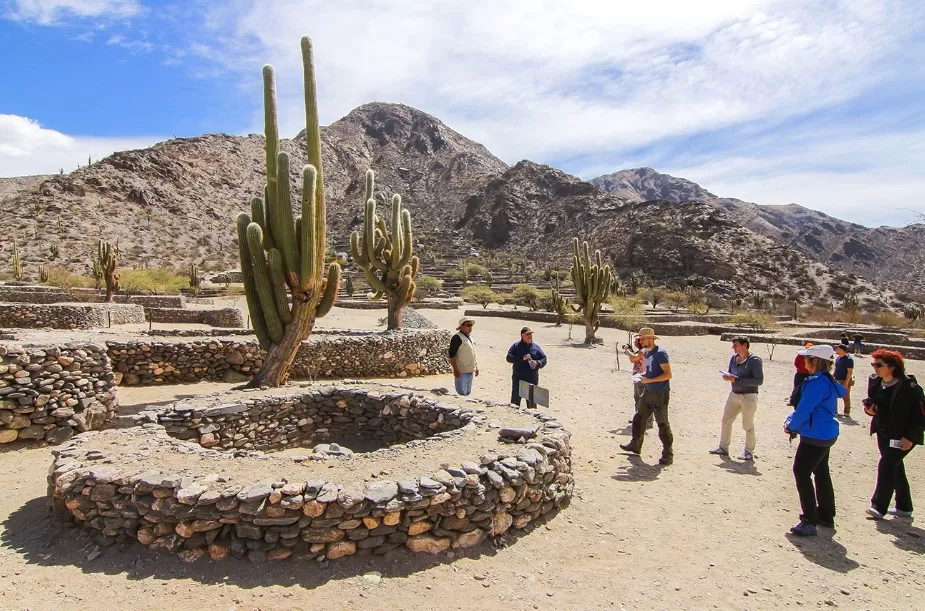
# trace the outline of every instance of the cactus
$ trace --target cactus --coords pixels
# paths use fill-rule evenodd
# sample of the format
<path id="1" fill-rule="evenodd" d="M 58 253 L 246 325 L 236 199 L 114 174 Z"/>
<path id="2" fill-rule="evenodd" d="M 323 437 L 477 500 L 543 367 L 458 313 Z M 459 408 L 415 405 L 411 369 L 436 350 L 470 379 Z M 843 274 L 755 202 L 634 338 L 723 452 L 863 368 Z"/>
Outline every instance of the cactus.
<path id="1" fill-rule="evenodd" d="M 13 278 L 18 281 L 22 279 L 23 275 L 23 270 L 21 256 L 16 244 L 15 240 L 13 240 L 12 270 Z"/>
<path id="2" fill-rule="evenodd" d="M 59 247 L 57 244 L 53 244 L 49 246 L 50 255 L 50 259 L 54 259 L 58 258 L 59 254 Z"/>
<path id="3" fill-rule="evenodd" d="M 336 263 L 330 264 L 324 274 L 324 256 L 326 244 L 326 213 L 316 92 L 311 39 L 304 36 L 301 40 L 305 89 L 307 164 L 302 169 L 302 216 L 294 219 L 290 183 L 290 161 L 287 153 L 279 151 L 278 124 L 274 68 L 269 65 L 263 67 L 267 181 L 263 200 L 255 197 L 251 202 L 251 216 L 243 212 L 236 219 L 240 262 L 250 318 L 259 342 L 268 351 L 262 366 L 248 387 L 281 386 L 288 377 L 291 365 L 301 344 L 310 334 L 317 318 L 325 315 L 334 304 L 341 282 L 341 267 Z"/>
<path id="4" fill-rule="evenodd" d="M 115 251 L 110 243 L 101 239 L 98 243 L 97 256 L 97 262 L 101 271 L 102 279 L 105 280 L 106 290 L 105 302 L 112 302 L 113 294 L 121 289 L 119 275 L 116 271 L 117 265 L 117 257 Z"/>
<path id="5" fill-rule="evenodd" d="M 561 295 L 558 290 L 554 289 L 552 292 L 552 310 L 556 315 L 556 325 L 557 327 L 561 326 L 564 318 L 567 313 L 568 299 Z"/>
<path id="6" fill-rule="evenodd" d="M 355 293 L 355 288 L 352 276 L 347 276 L 345 282 L 345 290 L 348 296 L 348 297 L 352 298 Z"/>
<path id="7" fill-rule="evenodd" d="M 198 296 L 200 291 L 202 280 L 198 273 L 198 267 L 195 263 L 191 263 L 189 269 L 189 285 L 193 292 L 193 296 Z"/>
<path id="8" fill-rule="evenodd" d="M 488 288 L 491 288 L 493 284 L 493 275 L 490 269 L 488 269 L 487 271 L 486 269 L 485 279 L 485 283 Z"/>
<path id="9" fill-rule="evenodd" d="M 373 291 L 369 296 L 370 300 L 377 301 L 386 294 L 388 307 L 387 328 L 393 330 L 401 327 L 402 309 L 412 302 L 416 289 L 414 278 L 418 275 L 419 261 L 418 256 L 412 256 L 411 216 L 409 211 L 401 208 L 401 196 L 393 195 L 391 213 L 392 221 L 391 234 L 384 220 L 377 216 L 374 189 L 374 173 L 369 169 L 366 174 L 366 182 L 363 235 L 355 231 L 350 238 L 351 249 L 355 262 L 362 268 Z"/>
<path id="10" fill-rule="evenodd" d="M 593 265 L 589 252 L 588 242 L 583 242 L 580 249 L 578 239 L 573 238 L 573 265 L 571 274 L 577 296 L 577 304 L 571 304 L 575 312 L 582 312 L 586 333 L 584 343 L 589 344 L 594 343 L 595 335 L 600 323 L 599 316 L 601 305 L 609 296 L 612 278 L 612 272 L 609 265 L 603 265 L 600 250 L 595 251 Z"/>
<path id="11" fill-rule="evenodd" d="M 95 289 L 98 290 L 100 289 L 104 278 L 103 269 L 98 257 L 94 257 L 92 261 L 92 274 L 95 284 Z"/>
<path id="12" fill-rule="evenodd" d="M 60 214 L 57 218 L 57 231 L 59 235 L 64 232 L 63 231 L 63 225 L 62 220 Z"/>

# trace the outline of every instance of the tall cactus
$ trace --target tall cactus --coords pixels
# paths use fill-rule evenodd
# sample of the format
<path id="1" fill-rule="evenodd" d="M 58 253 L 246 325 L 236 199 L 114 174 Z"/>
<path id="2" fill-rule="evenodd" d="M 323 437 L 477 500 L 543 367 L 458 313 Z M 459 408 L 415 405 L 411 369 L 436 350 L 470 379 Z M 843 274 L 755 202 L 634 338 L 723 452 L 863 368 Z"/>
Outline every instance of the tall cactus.
<path id="1" fill-rule="evenodd" d="M 117 258 L 116 251 L 109 242 L 100 239 L 98 243 L 97 256 L 97 261 L 101 270 L 103 279 L 106 286 L 106 294 L 105 301 L 108 303 L 112 301 L 113 294 L 121 289 L 119 275 L 116 271 L 117 265 Z"/>
<path id="2" fill-rule="evenodd" d="M 415 281 L 419 268 L 419 258 L 412 255 L 411 217 L 409 211 L 401 208 L 401 197 L 397 194 L 393 195 L 391 212 L 392 220 L 391 235 L 384 220 L 377 216 L 374 189 L 374 173 L 369 169 L 366 174 L 366 182 L 363 235 L 356 231 L 351 235 L 350 244 L 355 262 L 362 268 L 373 291 L 369 296 L 370 300 L 377 301 L 386 294 L 388 307 L 387 326 L 389 330 L 400 329 L 402 320 L 402 309 L 412 302 L 416 288 Z"/>
<path id="3" fill-rule="evenodd" d="M 586 333 L 584 343 L 593 344 L 596 331 L 600 325 L 599 316 L 602 303 L 608 298 L 612 280 L 612 272 L 609 265 L 603 265 L 600 250 L 595 251 L 593 265 L 589 250 L 588 242 L 583 242 L 580 249 L 578 238 L 573 238 L 573 264 L 571 275 L 577 295 L 577 303 L 571 305 L 575 312 L 582 312 Z"/>
<path id="4" fill-rule="evenodd" d="M 13 278 L 18 281 L 22 279 L 23 275 L 23 270 L 21 256 L 16 244 L 15 240 L 13 240 L 13 254 L 11 264 Z"/>
<path id="5" fill-rule="evenodd" d="M 42 283 L 47 283 L 49 279 L 49 275 L 48 271 L 44 265 L 39 265 L 39 281 Z"/>
<path id="6" fill-rule="evenodd" d="M 192 290 L 194 296 L 198 296 L 200 291 L 202 280 L 198 273 L 198 267 L 195 263 L 191 263 L 189 269 L 189 285 Z"/>
<path id="7" fill-rule="evenodd" d="M 101 288 L 104 278 L 103 269 L 98 257 L 94 257 L 92 261 L 92 274 L 95 284 L 95 289 L 98 290 Z"/>
<path id="8" fill-rule="evenodd" d="M 354 282 L 352 276 L 347 276 L 345 283 L 345 291 L 350 298 L 354 297 L 355 289 Z"/>
<path id="9" fill-rule="evenodd" d="M 260 344 L 268 351 L 262 367 L 248 386 L 281 386 L 288 377 L 290 367 L 302 342 L 310 335 L 317 317 L 324 316 L 334 304 L 341 280 L 341 267 L 333 262 L 324 274 L 324 256 L 326 244 L 326 210 L 322 170 L 321 145 L 311 39 L 304 36 L 301 40 L 305 88 L 307 165 L 302 168 L 302 216 L 294 219 L 290 182 L 290 160 L 287 153 L 279 151 L 278 120 L 274 69 L 269 64 L 263 67 L 266 148 L 266 184 L 263 200 L 255 197 L 251 202 L 251 216 L 242 212 L 236 220 L 241 268 L 251 321 Z"/>

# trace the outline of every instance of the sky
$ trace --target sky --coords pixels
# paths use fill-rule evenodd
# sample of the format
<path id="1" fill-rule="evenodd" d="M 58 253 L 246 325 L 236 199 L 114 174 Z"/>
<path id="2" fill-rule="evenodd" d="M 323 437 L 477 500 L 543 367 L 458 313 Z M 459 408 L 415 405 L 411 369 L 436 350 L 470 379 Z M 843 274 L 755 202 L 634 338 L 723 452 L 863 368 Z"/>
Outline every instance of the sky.
<path id="1" fill-rule="evenodd" d="M 619 0 L 393 1 L 377 0 L 0 0 L 0 177 L 68 171 L 119 150 L 145 147 L 164 139 L 220 132 L 235 134 L 262 133 L 261 65 L 271 62 L 277 69 L 281 135 L 293 137 L 304 125 L 299 43 L 302 34 L 313 37 L 322 124 L 333 122 L 361 104 L 372 101 L 404 103 L 428 112 L 464 135 L 482 143 L 508 164 L 529 158 L 586 178 L 642 165 L 694 181 L 715 194 L 763 204 L 798 204 L 868 226 L 907 224 L 925 213 L 925 4 L 919 0 Z"/>

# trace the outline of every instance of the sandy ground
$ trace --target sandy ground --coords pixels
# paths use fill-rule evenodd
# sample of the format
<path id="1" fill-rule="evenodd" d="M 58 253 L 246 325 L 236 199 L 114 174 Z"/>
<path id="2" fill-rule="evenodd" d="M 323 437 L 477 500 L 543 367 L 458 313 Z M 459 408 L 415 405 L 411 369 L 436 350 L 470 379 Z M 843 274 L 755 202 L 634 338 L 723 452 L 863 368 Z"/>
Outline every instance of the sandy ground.
<path id="1" fill-rule="evenodd" d="M 731 347 L 714 337 L 666 337 L 660 342 L 669 352 L 675 374 L 670 414 L 675 436 L 676 464 L 659 468 L 660 442 L 650 431 L 641 458 L 625 455 L 616 445 L 628 439 L 627 421 L 631 412 L 631 386 L 625 360 L 621 371 L 614 371 L 614 341 L 625 341 L 625 331 L 601 330 L 608 347 L 586 348 L 566 340 L 568 329 L 536 325 L 536 339 L 550 355 L 540 381 L 551 390 L 551 411 L 573 434 L 576 497 L 569 508 L 498 550 L 488 544 L 457 556 L 424 556 L 401 552 L 388 557 L 334 562 L 323 568 L 312 562 L 253 565 L 240 561 L 184 563 L 134 545 L 110 547 L 90 561 L 93 542 L 70 530 L 60 530 L 44 515 L 45 479 L 51 448 L 0 453 L 0 529 L 0 608 L 160 609 L 170 605 L 213 609 L 583 609 L 770 608 L 774 607 L 921 608 L 925 586 L 925 529 L 910 519 L 867 520 L 864 513 L 874 482 L 877 454 L 866 428 L 867 418 L 843 422 L 841 438 L 831 453 L 838 508 L 837 532 L 799 540 L 787 532 L 798 519 L 799 507 L 790 469 L 795 448 L 781 431 L 792 372 L 793 347 L 780 346 L 770 362 L 764 345 L 752 346 L 765 360 L 767 378 L 758 407 L 758 458 L 752 465 L 707 454 L 716 445 L 722 408 L 728 388 L 716 371 L 727 363 Z M 475 325 L 482 375 L 475 382 L 476 397 L 505 399 L 510 391 L 510 368 L 503 360 L 507 348 L 517 337 L 521 322 L 487 317 Z M 126 411 L 137 410 L 137 404 L 226 387 L 217 383 L 166 388 L 124 389 L 119 392 Z M 378 312 L 335 310 L 321 325 L 375 327 Z M 906 460 L 914 495 L 925 504 L 924 452 L 919 448 Z M 458 312 L 428 310 L 423 313 L 442 326 L 454 327 Z M 450 375 L 417 380 L 421 388 L 453 387 Z M 739 452 L 744 435 L 737 425 L 733 448 Z M 923 362 L 911 362 L 910 372 L 925 375 Z M 857 362 L 861 377 L 868 372 L 867 358 Z M 859 405 L 863 384 L 853 390 L 855 405 Z"/>

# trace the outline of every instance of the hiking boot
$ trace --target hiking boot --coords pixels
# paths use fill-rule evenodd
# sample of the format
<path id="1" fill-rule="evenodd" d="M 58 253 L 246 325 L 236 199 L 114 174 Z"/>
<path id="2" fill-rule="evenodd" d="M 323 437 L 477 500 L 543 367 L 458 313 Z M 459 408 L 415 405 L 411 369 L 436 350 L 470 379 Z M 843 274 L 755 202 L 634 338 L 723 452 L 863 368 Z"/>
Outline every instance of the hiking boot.
<path id="1" fill-rule="evenodd" d="M 884 514 L 874 507 L 872 506 L 866 509 L 866 514 L 874 519 L 879 520 L 883 518 Z"/>
<path id="2" fill-rule="evenodd" d="M 640 454 L 640 450 L 635 446 L 631 443 L 626 444 L 620 444 L 619 446 L 622 450 L 638 455 Z"/>
<path id="3" fill-rule="evenodd" d="M 754 457 L 753 453 L 746 449 L 744 449 L 742 453 L 738 458 L 741 460 L 746 461 L 753 461 Z"/>
<path id="4" fill-rule="evenodd" d="M 888 513 L 897 517 L 911 518 L 913 513 L 912 511 L 901 510 L 897 508 L 888 509 Z"/>
<path id="5" fill-rule="evenodd" d="M 724 456 L 728 456 L 728 451 L 722 447 L 718 447 L 714 449 L 709 451 L 708 453 L 714 455 Z"/>
<path id="6" fill-rule="evenodd" d="M 817 529 L 816 525 L 808 523 L 807 521 L 801 519 L 801 521 L 795 526 L 790 529 L 791 533 L 798 536 L 804 537 L 817 535 Z"/>
<path id="7" fill-rule="evenodd" d="M 662 465 L 667 466 L 671 465 L 673 462 L 673 456 L 664 456 L 659 459 L 659 463 Z"/>

